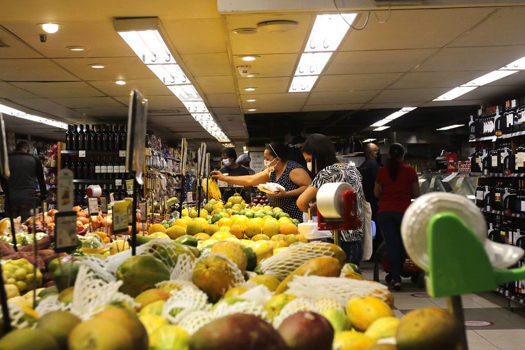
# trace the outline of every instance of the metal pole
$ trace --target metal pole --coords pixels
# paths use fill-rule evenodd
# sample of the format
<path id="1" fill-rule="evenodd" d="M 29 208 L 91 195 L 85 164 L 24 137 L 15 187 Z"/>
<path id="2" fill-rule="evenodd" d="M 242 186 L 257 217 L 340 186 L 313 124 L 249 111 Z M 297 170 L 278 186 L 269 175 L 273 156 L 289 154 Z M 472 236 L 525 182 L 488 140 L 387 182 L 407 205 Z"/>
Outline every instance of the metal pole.
<path id="1" fill-rule="evenodd" d="M 3 181 L 3 187 L 7 204 L 6 208 L 8 209 L 8 213 L 10 221 L 11 230 L 13 247 L 16 252 L 18 252 L 16 236 L 14 221 L 13 216 L 13 210 L 11 202 L 9 190 L 8 186 L 7 181 Z"/>
<path id="2" fill-rule="evenodd" d="M 461 296 L 453 296 L 447 298 L 448 308 L 449 312 L 453 314 L 461 328 L 461 336 L 460 343 L 457 350 L 468 350 L 468 346 L 466 334 L 465 323 Z"/>
<path id="3" fill-rule="evenodd" d="M 137 182 L 135 178 L 135 173 L 133 172 L 133 188 L 132 209 L 132 231 L 131 244 L 132 256 L 136 256 L 137 234 L 137 223 L 136 219 L 137 205 L 137 195 L 138 189 Z"/>
<path id="4" fill-rule="evenodd" d="M 6 334 L 11 331 L 11 323 L 8 305 L 7 302 L 7 294 L 5 290 L 4 282 L 3 277 L 3 269 L 1 263 L 0 265 L 0 301 L 2 310 L 3 320 L 4 321 L 3 326 L 4 334 Z"/>

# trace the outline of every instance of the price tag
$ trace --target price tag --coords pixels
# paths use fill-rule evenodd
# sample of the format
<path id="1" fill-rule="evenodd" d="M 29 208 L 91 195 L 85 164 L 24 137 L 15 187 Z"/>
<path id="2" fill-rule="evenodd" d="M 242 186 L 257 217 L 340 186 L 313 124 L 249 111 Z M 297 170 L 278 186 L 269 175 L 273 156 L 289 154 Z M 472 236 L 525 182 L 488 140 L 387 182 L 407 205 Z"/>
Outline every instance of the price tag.
<path id="1" fill-rule="evenodd" d="M 192 192 L 188 192 L 187 195 L 187 202 L 193 202 L 193 194 Z"/>
<path id="2" fill-rule="evenodd" d="M 107 214 L 108 210 L 107 202 L 107 198 L 105 197 L 101 197 L 100 200 L 100 204 L 101 210 L 103 214 Z"/>
<path id="3" fill-rule="evenodd" d="M 130 180 L 126 180 L 126 186 L 127 194 L 129 195 L 133 195 L 133 182 L 134 180 L 132 179 Z"/>
<path id="4" fill-rule="evenodd" d="M 110 204 L 111 208 L 113 206 L 115 201 L 114 198 L 114 193 L 110 193 L 109 196 L 110 200 Z"/>
<path id="5" fill-rule="evenodd" d="M 78 153 L 79 158 L 85 158 L 86 156 L 86 151 L 84 150 L 79 150 L 79 155 Z"/>
<path id="6" fill-rule="evenodd" d="M 98 198 L 93 197 L 89 197 L 91 198 L 88 198 L 88 211 L 90 216 L 98 216 L 98 208 L 99 210 L 98 203 Z"/>
<path id="7" fill-rule="evenodd" d="M 59 211 L 71 211 L 73 206 L 73 196 L 74 192 L 73 181 L 73 172 L 69 169 L 63 169 L 58 172 L 57 195 L 57 205 Z"/>
<path id="8" fill-rule="evenodd" d="M 126 150 L 119 150 L 119 157 L 121 158 L 125 158 L 126 156 Z"/>
<path id="9" fill-rule="evenodd" d="M 72 211 L 68 211 L 66 212 L 57 212 L 55 215 L 55 235 L 54 239 L 55 247 L 55 251 L 59 252 L 76 250 L 77 245 L 77 238 L 76 236 L 77 232 L 76 221 L 77 217 L 76 212 Z"/>
<path id="10" fill-rule="evenodd" d="M 115 233 L 128 232 L 128 212 L 127 208 L 128 206 L 125 201 L 119 201 L 114 204 L 113 209 L 112 216 L 113 232 Z"/>
<path id="11" fill-rule="evenodd" d="M 115 182 L 115 186 L 122 186 L 122 179 L 116 179 Z"/>

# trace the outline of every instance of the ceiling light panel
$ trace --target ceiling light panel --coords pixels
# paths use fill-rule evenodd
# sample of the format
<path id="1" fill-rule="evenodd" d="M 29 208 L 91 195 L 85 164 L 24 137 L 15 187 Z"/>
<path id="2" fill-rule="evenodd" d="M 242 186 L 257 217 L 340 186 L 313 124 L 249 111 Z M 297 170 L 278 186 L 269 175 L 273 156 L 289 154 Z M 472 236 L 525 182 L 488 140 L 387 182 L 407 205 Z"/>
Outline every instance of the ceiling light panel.
<path id="1" fill-rule="evenodd" d="M 482 86 L 503 78 L 518 72 L 518 70 L 495 70 L 473 80 L 465 84 L 464 84 L 460 86 L 477 87 Z"/>
<path id="2" fill-rule="evenodd" d="M 434 99 L 433 101 L 447 101 L 452 100 L 465 94 L 477 88 L 476 86 L 469 86 L 471 87 L 465 86 L 460 86 L 448 91 L 440 96 Z"/>
<path id="3" fill-rule="evenodd" d="M 452 125 L 451 125 L 436 129 L 438 131 L 442 131 L 449 130 L 461 127 L 462 127 L 466 124 L 454 124 Z"/>
<path id="4" fill-rule="evenodd" d="M 418 107 L 403 107 L 403 108 L 391 114 L 375 123 L 370 126 L 372 127 L 380 127 L 391 122 L 392 121 L 416 109 Z"/>
<path id="5" fill-rule="evenodd" d="M 382 127 L 378 127 L 372 130 L 376 132 L 380 131 L 383 131 L 391 127 L 389 126 L 380 126 Z"/>
<path id="6" fill-rule="evenodd" d="M 302 54 L 297 68 L 294 76 L 313 75 L 320 75 L 326 65 L 332 54 L 331 52 L 322 52 L 320 53 L 304 53 Z"/>
<path id="7" fill-rule="evenodd" d="M 66 123 L 65 123 L 50 119 L 34 115 L 0 104 L 0 113 L 6 114 L 15 117 L 28 120 L 39 123 L 67 130 L 68 127 Z"/>
<path id="8" fill-rule="evenodd" d="M 357 13 L 339 14 L 323 14 L 317 15 L 305 47 L 295 72 L 295 74 L 289 89 L 289 93 L 307 92 L 311 91 L 319 75 L 321 74 L 333 53 L 339 46 L 351 25 L 357 17 Z"/>
<path id="9" fill-rule="evenodd" d="M 308 92 L 310 91 L 317 80 L 319 76 L 315 75 L 316 76 L 294 76 L 294 77 L 290 86 L 289 92 L 295 92 L 293 93 L 302 92 Z"/>
<path id="10" fill-rule="evenodd" d="M 170 90 L 184 105 L 188 111 L 199 124 L 212 136 L 220 142 L 231 142 L 215 121 L 202 98 L 190 80 L 177 63 L 174 57 L 158 29 L 158 17 L 146 18 L 116 19 L 114 22 L 115 28 L 119 34 L 141 60 Z"/>
<path id="11" fill-rule="evenodd" d="M 343 39 L 351 25 L 357 16 L 354 12 L 347 14 L 327 14 L 317 15 L 316 19 L 304 51 L 306 52 L 335 51 Z"/>

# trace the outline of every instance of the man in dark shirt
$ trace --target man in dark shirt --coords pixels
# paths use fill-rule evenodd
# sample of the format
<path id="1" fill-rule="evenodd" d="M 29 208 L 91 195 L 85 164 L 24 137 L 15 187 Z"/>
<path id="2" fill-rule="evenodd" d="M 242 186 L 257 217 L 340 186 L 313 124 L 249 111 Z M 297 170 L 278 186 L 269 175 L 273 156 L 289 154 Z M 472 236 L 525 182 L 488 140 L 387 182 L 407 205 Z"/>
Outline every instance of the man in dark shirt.
<path id="1" fill-rule="evenodd" d="M 10 176 L 7 182 L 10 200 L 10 212 L 13 217 L 21 216 L 23 221 L 30 216 L 30 210 L 34 208 L 38 205 L 38 199 L 36 191 L 36 182 L 38 181 L 40 189 L 40 199 L 45 200 L 47 191 L 42 165 L 39 159 L 29 153 L 30 145 L 27 141 L 22 140 L 17 143 L 15 151 L 9 155 L 9 159 Z"/>
<path id="2" fill-rule="evenodd" d="M 249 175 L 248 170 L 244 167 L 236 163 L 237 156 L 236 152 L 234 148 L 225 148 L 221 151 L 221 155 L 223 167 L 219 171 L 225 175 L 234 176 L 240 176 Z M 226 200 L 233 195 L 237 191 L 233 188 L 228 187 L 223 189 L 223 199 Z"/>
<path id="3" fill-rule="evenodd" d="M 374 189 L 375 181 L 377 174 L 379 170 L 379 164 L 377 161 L 377 157 L 379 150 L 378 146 L 373 143 L 369 143 L 365 145 L 365 162 L 361 165 L 359 169 L 361 173 L 363 179 L 362 181 L 364 194 L 367 201 L 370 203 L 372 211 L 372 220 L 376 221 L 376 217 L 378 209 L 378 202 L 374 195 Z"/>

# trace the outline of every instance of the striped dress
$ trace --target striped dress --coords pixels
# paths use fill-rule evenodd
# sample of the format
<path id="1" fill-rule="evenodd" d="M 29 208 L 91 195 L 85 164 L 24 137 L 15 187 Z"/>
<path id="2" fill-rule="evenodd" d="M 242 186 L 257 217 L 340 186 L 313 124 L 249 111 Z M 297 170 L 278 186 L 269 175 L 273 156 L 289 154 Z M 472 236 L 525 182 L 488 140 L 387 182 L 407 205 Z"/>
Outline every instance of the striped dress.
<path id="1" fill-rule="evenodd" d="M 285 212 L 289 214 L 291 218 L 295 218 L 301 222 L 303 221 L 303 214 L 301 210 L 297 207 L 296 202 L 298 197 L 272 198 L 268 196 L 270 205 L 273 207 L 279 207 Z M 298 186 L 290 180 L 290 172 L 296 168 L 300 168 L 305 169 L 299 163 L 292 161 L 287 161 L 287 165 L 285 169 L 278 180 L 276 178 L 276 173 L 274 172 L 270 173 L 270 182 L 277 183 L 284 187 L 286 191 L 291 191 L 296 189 L 300 186 Z"/>

